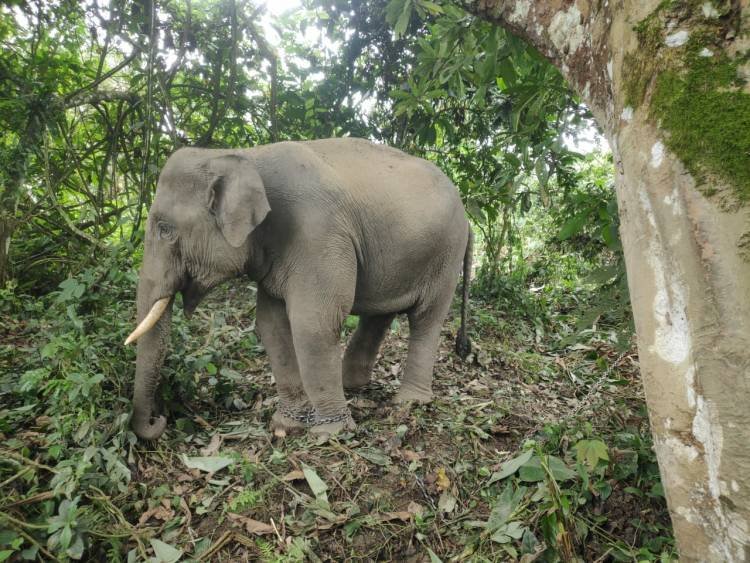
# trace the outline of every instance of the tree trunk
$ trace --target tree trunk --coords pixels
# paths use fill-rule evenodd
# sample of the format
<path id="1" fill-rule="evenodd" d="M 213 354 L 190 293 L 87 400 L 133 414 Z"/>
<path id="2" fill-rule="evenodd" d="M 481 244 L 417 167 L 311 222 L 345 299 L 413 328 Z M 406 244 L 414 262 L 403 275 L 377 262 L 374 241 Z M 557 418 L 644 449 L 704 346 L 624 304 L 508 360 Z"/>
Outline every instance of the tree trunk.
<path id="1" fill-rule="evenodd" d="M 682 561 L 744 561 L 750 557 L 750 251 L 750 153 L 745 125 L 750 125 L 750 89 L 742 79 L 750 75 L 750 66 L 738 56 L 748 52 L 749 0 L 694 2 L 554 0 L 462 0 L 467 9 L 522 36 L 556 64 L 591 109 L 608 138 L 614 154 L 621 229 L 637 333 L 642 374 L 657 456 Z M 717 70 L 729 70 L 727 81 L 714 80 Z M 725 132 L 711 129 L 716 120 L 725 123 Z M 715 151 L 729 147 L 723 158 Z"/>
<path id="2" fill-rule="evenodd" d="M 0 210 L 0 289 L 5 287 L 6 283 L 10 278 L 10 246 L 13 230 L 14 222 L 14 218 Z"/>

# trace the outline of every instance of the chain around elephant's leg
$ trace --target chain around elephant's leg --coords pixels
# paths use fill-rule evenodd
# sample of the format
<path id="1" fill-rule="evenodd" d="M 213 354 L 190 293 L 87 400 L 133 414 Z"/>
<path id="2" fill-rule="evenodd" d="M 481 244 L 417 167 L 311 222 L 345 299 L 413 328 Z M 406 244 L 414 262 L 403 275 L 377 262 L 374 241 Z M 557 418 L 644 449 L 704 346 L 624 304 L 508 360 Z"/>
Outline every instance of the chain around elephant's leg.
<path id="1" fill-rule="evenodd" d="M 257 298 L 256 322 L 269 358 L 279 397 L 279 405 L 271 421 L 271 430 L 278 435 L 304 430 L 308 425 L 313 409 L 306 396 L 301 380 L 285 305 L 282 301 L 274 299 L 259 287 Z"/>
<path id="2" fill-rule="evenodd" d="M 271 420 L 271 430 L 278 435 L 297 432 L 304 430 L 310 425 L 310 421 L 314 416 L 314 409 L 309 403 L 302 401 L 295 401 L 285 400 L 280 398 L 279 404 Z"/>

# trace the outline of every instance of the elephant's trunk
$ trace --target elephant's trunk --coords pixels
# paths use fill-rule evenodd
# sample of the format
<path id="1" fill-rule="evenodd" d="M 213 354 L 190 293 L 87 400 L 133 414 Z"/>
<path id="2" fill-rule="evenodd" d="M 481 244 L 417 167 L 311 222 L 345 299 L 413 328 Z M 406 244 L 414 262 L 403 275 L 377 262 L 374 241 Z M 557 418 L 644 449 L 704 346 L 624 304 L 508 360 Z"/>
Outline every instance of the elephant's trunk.
<path id="1" fill-rule="evenodd" d="M 166 418 L 158 413 L 155 398 L 160 379 L 160 370 L 166 354 L 171 324 L 171 311 L 174 297 L 155 294 L 153 285 L 147 282 L 142 275 L 138 289 L 138 314 L 139 326 L 133 334 L 144 328 L 139 336 L 137 344 L 136 374 L 134 388 L 132 426 L 136 434 L 141 438 L 147 440 L 156 440 L 166 428 Z"/>

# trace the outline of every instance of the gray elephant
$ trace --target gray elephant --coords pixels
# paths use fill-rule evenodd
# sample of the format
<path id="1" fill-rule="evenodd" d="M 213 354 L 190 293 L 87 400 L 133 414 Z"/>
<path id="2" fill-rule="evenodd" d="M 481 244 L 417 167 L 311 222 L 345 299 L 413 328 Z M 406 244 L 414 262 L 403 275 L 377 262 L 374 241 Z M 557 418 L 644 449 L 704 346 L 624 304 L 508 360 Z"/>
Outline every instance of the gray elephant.
<path id="1" fill-rule="evenodd" d="M 185 313 L 191 314 L 207 291 L 227 279 L 245 275 L 257 282 L 257 326 L 269 358 L 280 401 L 270 426 L 278 432 L 304 427 L 317 434 L 331 434 L 354 426 L 343 390 L 367 385 L 380 345 L 396 313 L 408 314 L 410 333 L 407 362 L 396 402 L 430 401 L 433 367 L 443 321 L 448 313 L 463 261 L 464 275 L 462 318 L 456 349 L 466 354 L 469 347 L 465 326 L 472 241 L 471 232 L 456 188 L 439 169 L 427 161 L 364 140 L 348 138 L 301 142 L 285 142 L 238 150 L 183 148 L 171 155 L 162 171 L 146 226 L 144 255 L 137 291 L 138 326 L 125 343 L 138 339 L 132 425 L 138 437 L 156 440 L 165 429 L 166 419 L 155 410 L 155 396 L 169 335 L 172 302 L 177 291 L 182 294 Z M 360 322 L 341 360 L 339 339 L 342 322 L 349 313 L 360 315 Z"/>

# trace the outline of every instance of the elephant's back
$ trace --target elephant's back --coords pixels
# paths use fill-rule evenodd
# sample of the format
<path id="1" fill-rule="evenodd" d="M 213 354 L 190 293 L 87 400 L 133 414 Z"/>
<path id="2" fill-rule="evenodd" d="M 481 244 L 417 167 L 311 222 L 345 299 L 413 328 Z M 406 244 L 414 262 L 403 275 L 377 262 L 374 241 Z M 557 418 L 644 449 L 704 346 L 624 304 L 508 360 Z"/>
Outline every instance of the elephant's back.
<path id="1" fill-rule="evenodd" d="M 384 145 L 357 138 L 341 138 L 312 141 L 304 143 L 328 166 L 334 171 L 341 181 L 340 185 L 333 187 L 345 190 L 348 195 L 369 202 L 374 199 L 387 207 L 391 204 L 415 212 L 424 207 L 427 199 L 434 212 L 438 211 L 437 207 L 441 204 L 449 211 L 462 205 L 456 188 L 442 171 L 435 165 L 425 160 Z"/>

